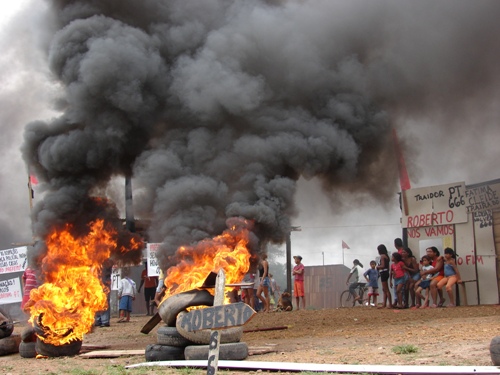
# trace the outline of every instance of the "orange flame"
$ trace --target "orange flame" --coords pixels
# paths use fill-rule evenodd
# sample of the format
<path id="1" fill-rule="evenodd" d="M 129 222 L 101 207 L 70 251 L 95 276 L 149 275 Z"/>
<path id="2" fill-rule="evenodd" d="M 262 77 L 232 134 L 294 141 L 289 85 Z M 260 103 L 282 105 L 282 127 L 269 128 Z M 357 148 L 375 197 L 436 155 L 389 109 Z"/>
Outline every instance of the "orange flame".
<path id="1" fill-rule="evenodd" d="M 105 225 L 104 220 L 99 219 L 89 224 L 90 231 L 85 237 L 75 238 L 71 233 L 72 226 L 68 224 L 60 231 L 54 231 L 46 238 L 47 252 L 42 262 L 42 268 L 45 278 L 45 283 L 30 293 L 30 323 L 35 318 L 40 317 L 40 321 L 46 333 L 45 337 L 40 337 L 44 342 L 54 345 L 63 345 L 74 340 L 82 340 L 84 334 L 90 331 L 94 322 L 94 316 L 96 312 L 107 308 L 107 300 L 104 286 L 100 277 L 102 266 L 111 253 L 117 246 L 117 232 L 110 226 Z"/>
<path id="2" fill-rule="evenodd" d="M 212 239 L 207 239 L 199 242 L 193 246 L 185 246 L 181 247 L 177 250 L 176 257 L 180 258 L 180 262 L 167 270 L 165 281 L 166 292 L 163 301 L 171 295 L 201 287 L 210 272 L 218 272 L 221 268 L 225 270 L 227 284 L 240 282 L 248 271 L 250 264 L 251 253 L 248 249 L 251 222 L 241 219 L 242 225 L 234 225 L 230 228 L 224 231 L 221 235 L 217 236 Z"/>

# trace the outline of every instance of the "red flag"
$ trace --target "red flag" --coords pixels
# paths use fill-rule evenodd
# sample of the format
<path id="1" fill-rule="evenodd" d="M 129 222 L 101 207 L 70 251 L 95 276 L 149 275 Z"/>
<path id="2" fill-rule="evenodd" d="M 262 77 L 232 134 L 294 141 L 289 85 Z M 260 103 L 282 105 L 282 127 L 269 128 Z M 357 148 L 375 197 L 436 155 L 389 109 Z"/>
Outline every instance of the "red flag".
<path id="1" fill-rule="evenodd" d="M 395 148 L 398 164 L 400 183 L 401 191 L 403 191 L 411 189 L 410 179 L 409 178 L 406 167 L 404 158 L 401 147 L 400 147 L 396 131 L 393 127 L 393 137 Z"/>
<path id="2" fill-rule="evenodd" d="M 346 243 L 346 241 L 345 243 L 342 239 L 342 249 L 350 249 L 350 248 Z"/>
<path id="3" fill-rule="evenodd" d="M 31 174 L 29 177 L 30 178 L 30 182 L 32 185 L 36 185 L 38 184 L 38 180 L 36 176 Z"/>

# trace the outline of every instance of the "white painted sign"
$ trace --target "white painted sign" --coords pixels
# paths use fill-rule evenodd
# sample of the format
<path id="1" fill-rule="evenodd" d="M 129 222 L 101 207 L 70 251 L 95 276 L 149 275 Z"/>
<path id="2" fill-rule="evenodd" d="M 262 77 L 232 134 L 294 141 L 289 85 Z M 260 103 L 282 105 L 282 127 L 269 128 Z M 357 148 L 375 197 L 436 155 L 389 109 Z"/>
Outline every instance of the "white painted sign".
<path id="1" fill-rule="evenodd" d="M 0 305 L 5 304 L 21 302 L 22 301 L 21 284 L 19 278 L 15 278 L 11 279 L 0 281 Z"/>
<path id="2" fill-rule="evenodd" d="M 495 184 L 480 184 L 476 185 L 468 186 L 465 193 L 466 197 L 466 203 L 468 212 L 482 212 L 489 211 L 495 209 L 500 208 L 500 182 Z"/>
<path id="3" fill-rule="evenodd" d="M 114 266 L 113 266 L 112 270 L 111 281 L 111 290 L 119 291 L 119 288 L 121 280 L 121 269 Z"/>
<path id="4" fill-rule="evenodd" d="M 160 274 L 160 269 L 156 255 L 159 248 L 160 248 L 161 244 L 162 243 L 148 243 L 146 248 L 147 254 L 148 272 L 148 276 L 151 277 L 159 276 Z"/>
<path id="5" fill-rule="evenodd" d="M 450 184 L 420 188 L 407 190 L 405 193 L 407 204 L 403 206 L 404 211 L 402 223 L 402 228 L 419 228 L 463 223 L 468 221 L 466 197 L 466 190 L 464 181 Z"/>
<path id="6" fill-rule="evenodd" d="M 27 246 L 22 246 L 24 247 L 20 247 L 3 250 L 0 250 L 0 274 L 4 274 L 16 272 L 24 272 L 27 266 Z"/>

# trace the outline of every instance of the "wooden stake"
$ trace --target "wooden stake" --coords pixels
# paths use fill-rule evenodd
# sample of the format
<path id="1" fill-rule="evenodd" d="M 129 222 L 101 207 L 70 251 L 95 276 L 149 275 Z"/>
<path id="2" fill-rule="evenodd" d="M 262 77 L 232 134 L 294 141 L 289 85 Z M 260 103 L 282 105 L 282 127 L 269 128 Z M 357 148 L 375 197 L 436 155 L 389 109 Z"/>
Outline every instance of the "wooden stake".
<path id="1" fill-rule="evenodd" d="M 213 375 L 217 374 L 219 355 L 219 344 L 220 330 L 214 330 L 211 334 L 209 345 L 209 349 L 207 371 L 207 375 Z M 218 273 L 216 280 L 215 288 L 214 301 L 214 306 L 218 306 L 223 305 L 224 301 L 225 293 L 225 271 L 221 268 Z"/>

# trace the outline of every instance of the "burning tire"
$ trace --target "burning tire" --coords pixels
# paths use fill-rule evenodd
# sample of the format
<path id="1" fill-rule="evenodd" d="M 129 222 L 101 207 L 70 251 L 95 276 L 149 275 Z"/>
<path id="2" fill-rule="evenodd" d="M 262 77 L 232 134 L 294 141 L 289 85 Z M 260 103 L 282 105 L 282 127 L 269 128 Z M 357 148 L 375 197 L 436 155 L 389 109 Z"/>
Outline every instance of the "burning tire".
<path id="1" fill-rule="evenodd" d="M 244 342 L 235 343 L 219 344 L 219 360 L 245 360 L 248 356 L 248 345 Z M 187 346 L 184 351 L 184 355 L 186 360 L 207 360 L 209 351 L 209 345 L 194 345 L 190 346 Z"/>
<path id="2" fill-rule="evenodd" d="M 159 328 L 157 332 L 157 343 L 161 345 L 165 345 L 177 347 L 181 347 L 183 348 L 189 345 L 193 344 L 193 343 L 181 335 L 179 333 L 177 329 L 173 327 L 164 326 Z"/>
<path id="3" fill-rule="evenodd" d="M 208 291 L 195 289 L 193 290 L 177 294 L 170 297 L 163 301 L 158 308 L 158 313 L 166 324 L 170 327 L 175 327 L 177 315 L 188 307 L 195 306 L 212 306 L 214 298 Z"/>
<path id="4" fill-rule="evenodd" d="M 36 349 L 36 343 L 35 341 L 31 342 L 26 342 L 22 341 L 19 345 L 19 353 L 21 357 L 26 358 L 35 358 L 37 354 Z"/>
<path id="5" fill-rule="evenodd" d="M 179 360 L 184 360 L 184 347 L 180 347 L 165 345 L 157 345 L 159 344 L 153 345 L 153 344 L 146 347 L 145 355 L 146 361 L 156 361 Z"/>
<path id="6" fill-rule="evenodd" d="M 21 336 L 19 335 L 11 335 L 11 336 L 0 339 L 0 356 L 7 355 L 20 352 L 19 351 L 19 346 L 21 342 Z"/>
<path id="7" fill-rule="evenodd" d="M 176 327 L 180 335 L 193 342 L 199 344 L 208 345 L 210 341 L 211 331 L 209 330 L 205 330 L 193 332 L 187 331 L 183 328 L 180 323 L 183 315 L 187 313 L 186 311 L 183 311 L 178 314 L 178 317 Z M 231 327 L 231 328 L 220 330 L 220 337 L 219 341 L 222 345 L 222 343 L 236 343 L 240 341 L 243 333 L 242 327 Z"/>
<path id="8" fill-rule="evenodd" d="M 49 357 L 72 356 L 79 354 L 82 344 L 82 340 L 76 340 L 64 345 L 58 346 L 51 344 L 46 343 L 38 338 L 37 339 L 35 347 L 37 353 Z"/>

